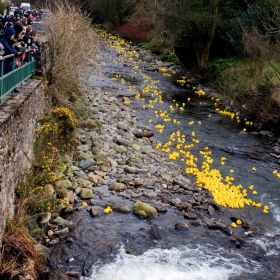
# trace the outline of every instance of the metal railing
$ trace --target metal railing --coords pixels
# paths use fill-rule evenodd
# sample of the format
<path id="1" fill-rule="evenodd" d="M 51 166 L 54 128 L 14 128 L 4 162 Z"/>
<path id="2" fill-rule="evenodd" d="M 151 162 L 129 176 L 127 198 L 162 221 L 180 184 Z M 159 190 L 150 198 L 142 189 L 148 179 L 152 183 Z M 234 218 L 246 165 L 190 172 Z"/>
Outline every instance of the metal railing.
<path id="1" fill-rule="evenodd" d="M 16 58 L 14 54 L 3 56 L 2 60 L 0 60 L 0 104 L 2 103 L 2 99 L 8 94 L 10 93 L 14 94 L 14 89 L 20 85 L 27 79 L 31 77 L 34 73 L 35 67 L 35 57 L 33 60 L 32 58 L 30 50 L 29 50 L 25 52 L 26 54 L 26 59 L 21 58 L 21 66 L 5 74 L 4 73 L 4 67 L 5 61 L 6 59 L 10 59 L 13 65 L 15 62 L 15 58 Z"/>

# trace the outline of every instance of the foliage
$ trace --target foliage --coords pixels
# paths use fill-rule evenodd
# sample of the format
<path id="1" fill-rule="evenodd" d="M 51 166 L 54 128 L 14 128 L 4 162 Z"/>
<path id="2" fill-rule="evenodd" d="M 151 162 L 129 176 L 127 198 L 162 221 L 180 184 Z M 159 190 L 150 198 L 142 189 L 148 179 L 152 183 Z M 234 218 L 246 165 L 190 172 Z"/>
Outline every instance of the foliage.
<path id="1" fill-rule="evenodd" d="M 55 168 L 54 163 L 58 156 L 61 151 L 65 152 L 70 150 L 75 144 L 75 130 L 76 122 L 73 117 L 72 113 L 69 109 L 65 108 L 56 108 L 52 110 L 50 116 L 43 117 L 40 121 L 41 125 L 40 129 L 36 130 L 37 134 L 35 141 L 35 148 L 36 164 L 40 166 L 42 170 L 50 172 Z"/>
<path id="2" fill-rule="evenodd" d="M 54 106 L 61 106 L 71 108 L 75 107 L 75 103 L 79 94 L 79 75 L 85 71 L 89 60 L 93 60 L 97 52 L 99 44 L 98 37 L 90 24 L 88 17 L 78 8 L 72 4 L 67 0 L 63 1 L 51 2 L 48 7 L 50 20 L 46 24 L 46 29 L 47 33 L 46 37 L 47 45 L 46 51 L 47 63 L 46 76 L 48 83 L 48 91 Z"/>
<path id="3" fill-rule="evenodd" d="M 113 24 L 115 26 L 118 24 L 122 24 L 126 22 L 134 15 L 135 11 L 136 4 L 137 0 L 93 0 L 89 2 L 89 7 L 91 10 L 94 16 L 93 21 L 96 22 L 95 17 L 98 23 L 103 22 L 109 22 Z"/>
<path id="4" fill-rule="evenodd" d="M 31 277 L 34 279 L 43 275 L 43 266 L 45 259 L 41 258 L 39 254 L 36 251 L 34 245 L 35 241 L 31 238 L 25 226 L 25 222 L 26 216 L 24 212 L 20 211 L 15 214 L 14 220 L 8 220 L 7 223 L 6 230 L 3 236 L 2 243 L 2 254 L 0 262 L 0 279 L 28 279 L 24 277 Z M 23 210 L 24 207 L 17 208 Z"/>
<path id="5" fill-rule="evenodd" d="M 56 203 L 54 195 L 48 190 L 48 184 L 52 184 L 56 181 L 62 179 L 57 177 L 56 173 L 62 168 L 61 160 L 60 158 L 62 154 L 70 150 L 76 144 L 75 135 L 75 130 L 76 122 L 73 118 L 71 111 L 66 108 L 54 108 L 50 115 L 41 119 L 41 127 L 36 131 L 37 133 L 35 140 L 35 156 L 34 169 L 27 176 L 25 182 L 20 185 L 16 188 L 16 193 L 21 200 L 25 201 L 28 206 L 27 213 L 34 214 L 40 213 L 54 209 Z"/>
<path id="6" fill-rule="evenodd" d="M 163 36 L 158 36 L 160 35 L 153 37 L 149 42 L 142 44 L 141 45 L 145 47 L 148 50 L 157 55 L 162 55 L 168 53 L 172 47 L 172 44 L 169 39 Z"/>
<path id="7" fill-rule="evenodd" d="M 5 10 L 8 11 L 9 11 L 9 4 L 6 3 L 1 1 L 0 4 L 0 13 L 3 14 L 4 14 Z"/>
<path id="8" fill-rule="evenodd" d="M 180 63 L 177 56 L 176 55 L 174 50 L 173 50 L 171 51 L 170 51 L 167 53 L 161 56 L 161 60 L 165 62 L 173 62 L 174 64 L 178 64 Z"/>
<path id="9" fill-rule="evenodd" d="M 279 113 L 280 109 L 278 101 L 279 95 L 279 81 L 277 76 L 275 75 L 274 68 L 280 68 L 278 64 L 272 66 L 268 63 L 265 64 L 262 72 L 257 75 L 252 75 L 252 69 L 250 63 L 246 63 L 242 60 L 231 60 L 230 64 L 223 61 L 223 65 L 228 65 L 224 68 L 221 68 L 221 70 L 215 81 L 213 81 L 211 85 L 216 88 L 219 92 L 223 94 L 223 99 L 228 101 L 228 103 L 233 102 L 243 105 L 247 108 L 242 111 L 247 116 L 251 116 L 261 122 L 268 124 L 268 123 L 275 124 L 280 123 L 280 115 Z"/>

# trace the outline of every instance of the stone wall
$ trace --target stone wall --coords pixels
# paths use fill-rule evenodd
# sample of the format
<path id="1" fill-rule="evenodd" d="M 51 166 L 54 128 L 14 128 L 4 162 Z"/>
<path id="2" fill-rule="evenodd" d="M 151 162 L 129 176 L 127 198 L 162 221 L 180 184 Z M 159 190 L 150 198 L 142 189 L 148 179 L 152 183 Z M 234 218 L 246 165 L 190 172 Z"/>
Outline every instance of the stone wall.
<path id="1" fill-rule="evenodd" d="M 32 161 L 34 157 L 33 147 L 34 145 L 33 141 L 35 130 L 38 125 L 38 119 L 43 116 L 46 103 L 45 93 L 41 81 L 33 79 L 29 79 L 23 86 L 18 88 L 19 92 L 12 96 L 8 96 L 2 103 L 0 106 L 0 248 L 2 243 L 2 237 L 7 218 L 12 218 L 14 213 L 15 187 L 24 179 L 24 175 L 31 166 Z"/>

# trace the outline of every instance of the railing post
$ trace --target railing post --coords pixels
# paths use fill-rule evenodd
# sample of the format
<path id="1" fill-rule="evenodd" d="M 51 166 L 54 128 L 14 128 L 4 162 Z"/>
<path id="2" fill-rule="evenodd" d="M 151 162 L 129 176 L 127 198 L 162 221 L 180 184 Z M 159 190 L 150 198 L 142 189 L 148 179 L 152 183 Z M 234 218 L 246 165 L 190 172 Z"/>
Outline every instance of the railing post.
<path id="1" fill-rule="evenodd" d="M 13 55 L 12 58 L 13 58 L 12 61 L 12 70 L 11 70 L 12 72 L 15 68 L 14 69 L 15 61 L 15 55 Z M 12 95 L 14 95 L 14 88 L 11 92 Z"/>

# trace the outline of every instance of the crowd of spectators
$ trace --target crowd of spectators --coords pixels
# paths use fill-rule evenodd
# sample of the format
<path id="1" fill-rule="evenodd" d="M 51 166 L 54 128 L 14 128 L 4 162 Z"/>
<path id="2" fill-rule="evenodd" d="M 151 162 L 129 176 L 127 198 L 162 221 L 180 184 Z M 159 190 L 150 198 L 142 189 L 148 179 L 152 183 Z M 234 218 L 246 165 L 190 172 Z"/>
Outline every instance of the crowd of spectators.
<path id="1" fill-rule="evenodd" d="M 2 74 L 6 74 L 12 70 L 16 68 L 20 67 L 30 59 L 34 59 L 36 53 L 40 53 L 40 45 L 37 39 L 37 32 L 32 30 L 32 22 L 38 20 L 40 17 L 40 13 L 35 10 L 27 10 L 16 8 L 14 11 L 4 16 L 0 14 L 0 61 L 5 56 L 12 54 L 14 54 L 15 58 L 11 57 L 5 59 L 4 64 L 4 70 Z"/>

